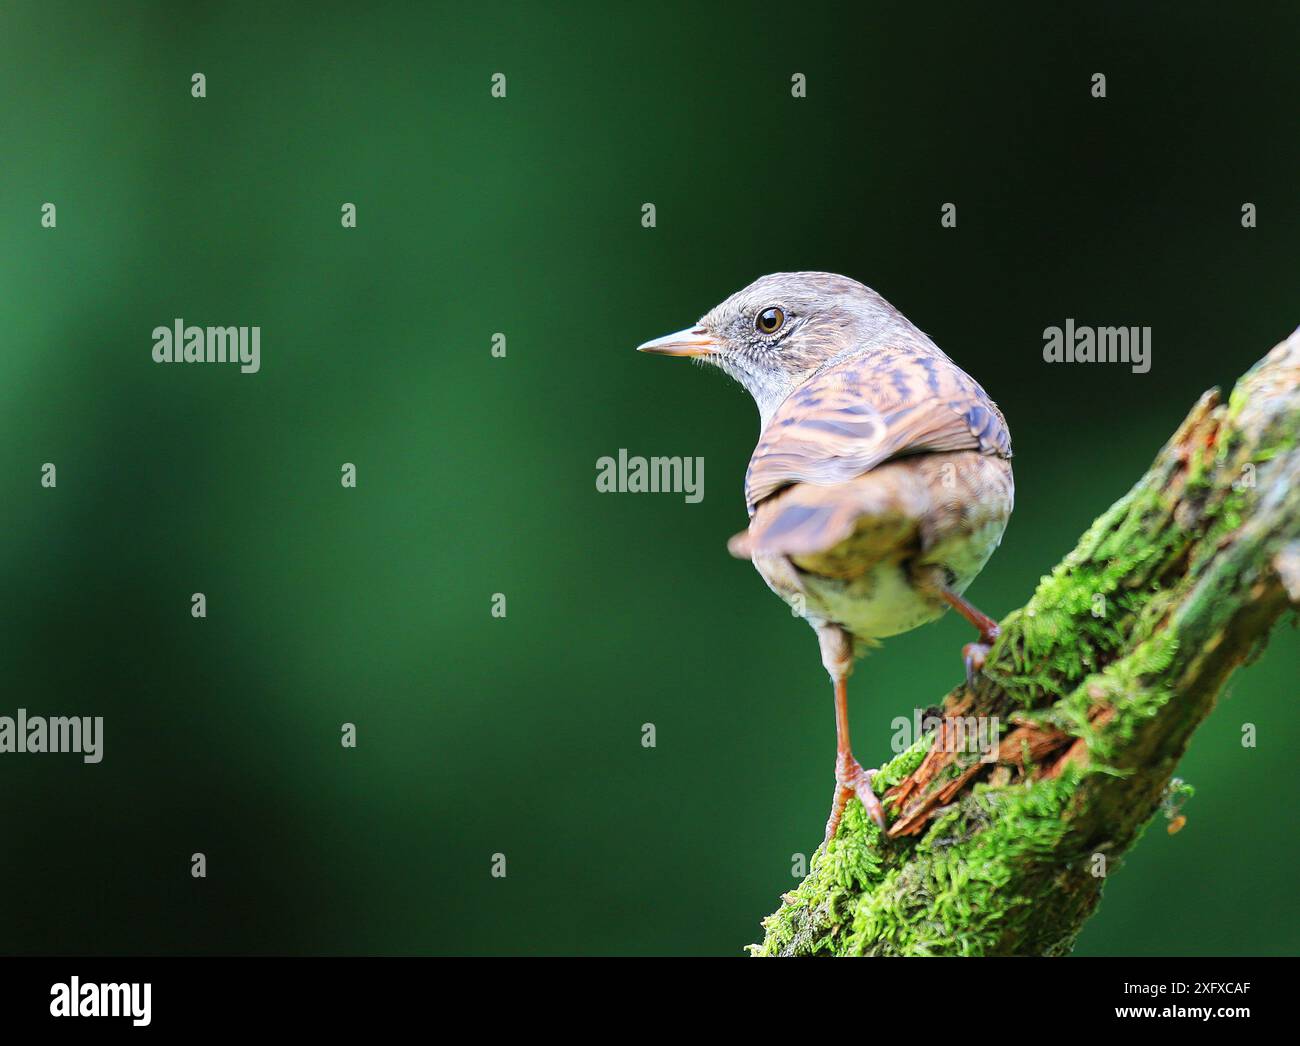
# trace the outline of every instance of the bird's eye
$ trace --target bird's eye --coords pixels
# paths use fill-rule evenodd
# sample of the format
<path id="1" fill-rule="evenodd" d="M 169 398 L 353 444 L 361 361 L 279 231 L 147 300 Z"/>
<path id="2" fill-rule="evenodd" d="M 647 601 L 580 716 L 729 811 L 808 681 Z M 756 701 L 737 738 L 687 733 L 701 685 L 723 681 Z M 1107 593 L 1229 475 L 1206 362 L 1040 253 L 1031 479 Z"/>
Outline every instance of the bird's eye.
<path id="1" fill-rule="evenodd" d="M 785 317 L 781 308 L 774 306 L 763 309 L 755 318 L 755 327 L 761 333 L 768 335 L 775 334 L 783 325 Z"/>

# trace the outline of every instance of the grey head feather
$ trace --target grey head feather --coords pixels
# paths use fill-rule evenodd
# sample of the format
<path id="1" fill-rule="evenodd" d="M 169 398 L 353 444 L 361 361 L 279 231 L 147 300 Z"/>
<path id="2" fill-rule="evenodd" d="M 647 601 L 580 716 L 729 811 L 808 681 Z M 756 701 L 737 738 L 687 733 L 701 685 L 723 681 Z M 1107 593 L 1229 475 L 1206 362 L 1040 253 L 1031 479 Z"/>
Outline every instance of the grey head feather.
<path id="1" fill-rule="evenodd" d="M 719 367 L 747 389 L 759 407 L 761 428 L 766 428 L 775 410 L 793 391 L 817 373 L 850 356 L 881 346 L 942 354 L 927 337 L 875 291 L 848 277 L 826 272 L 796 272 L 765 275 L 734 294 L 703 316 L 698 324 L 711 334 L 721 349 L 700 361 Z M 756 326 L 758 316 L 769 308 L 779 308 L 784 318 L 781 328 L 769 336 Z"/>

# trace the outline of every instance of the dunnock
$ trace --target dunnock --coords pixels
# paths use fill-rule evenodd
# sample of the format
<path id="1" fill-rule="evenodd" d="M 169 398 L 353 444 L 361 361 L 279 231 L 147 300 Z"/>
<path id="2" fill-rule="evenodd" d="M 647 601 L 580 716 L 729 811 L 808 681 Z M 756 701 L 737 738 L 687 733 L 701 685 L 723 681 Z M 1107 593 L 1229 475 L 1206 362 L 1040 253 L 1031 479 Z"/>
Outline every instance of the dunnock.
<path id="1" fill-rule="evenodd" d="M 996 623 L 961 597 L 1000 542 L 1013 505 L 1010 437 L 1002 414 L 981 387 L 880 295 L 852 279 L 825 272 L 769 274 L 722 302 L 692 328 L 645 343 L 639 351 L 694 358 L 721 368 L 749 390 L 760 411 L 761 435 L 747 470 L 745 489 L 750 524 L 728 544 L 733 555 L 751 560 L 768 585 L 806 618 L 818 635 L 822 660 L 833 684 L 837 733 L 836 787 L 825 840 L 833 838 L 848 798 L 856 795 L 878 826 L 886 822 L 870 778 L 850 751 L 845 684 L 856 656 L 880 640 L 936 619 L 951 606 L 979 630 L 980 640 L 963 648 L 968 678 L 979 669 L 998 632 Z"/>

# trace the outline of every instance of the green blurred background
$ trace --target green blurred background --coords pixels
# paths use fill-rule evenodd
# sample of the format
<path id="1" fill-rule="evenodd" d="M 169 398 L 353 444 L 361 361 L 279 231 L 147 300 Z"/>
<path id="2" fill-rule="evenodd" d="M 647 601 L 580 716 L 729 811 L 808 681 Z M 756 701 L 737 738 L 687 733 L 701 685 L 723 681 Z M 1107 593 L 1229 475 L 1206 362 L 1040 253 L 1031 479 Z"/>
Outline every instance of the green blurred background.
<path id="1" fill-rule="evenodd" d="M 846 272 L 881 291 L 982 382 L 1004 409 L 1015 439 L 1018 507 L 1002 547 L 969 594 L 995 615 L 1016 607 L 1089 522 L 1135 480 L 1202 390 L 1229 383 L 1300 322 L 1296 6 L 1256 16 L 1177 4 L 1000 13 L 983 5 L 646 5 L 207 5 L 7 3 L 0 14 L 0 576 L 0 713 L 104 715 L 105 758 L 0 757 L 0 951 L 27 953 L 739 953 L 820 839 L 831 788 L 834 719 L 813 636 L 723 544 L 746 521 L 740 483 L 758 428 L 750 399 L 719 375 L 633 353 L 636 343 L 683 326 L 759 274 L 808 268 Z M 1198 733 L 1180 772 L 1199 788 L 1179 836 L 1155 826 L 1111 880 L 1078 954 L 1296 953 L 1300 944 L 1295 889 L 1296 632 L 1286 627 Z M 865 763 L 887 756 L 891 718 L 929 703 L 959 679 L 963 622 L 949 619 L 889 642 L 860 666 L 850 687 L 855 747 Z M 173 321 L 262 326 L 262 371 L 154 365 L 150 330 Z M 1152 371 L 1043 364 L 1042 328 L 1065 321 L 1153 327 Z M 618 452 L 704 456 L 706 496 L 596 494 L 595 461 Z M 340 748 L 340 723 L 358 724 L 359 748 Z M 939 207 L 958 203 L 958 229 L 940 229 Z M 358 464 L 358 489 L 340 488 L 341 463 Z M 207 593 L 208 619 L 190 618 L 192 592 Z M 358 229 L 340 228 L 342 202 L 358 205 Z M 39 227 L 44 201 L 57 203 L 58 229 Z M 1242 723 L 1258 724 L 1259 748 L 1241 748 Z M 193 851 L 207 854 L 208 878 L 190 878 Z M 492 73 L 507 74 L 507 99 L 489 97 Z M 57 490 L 38 484 L 45 461 L 58 465 Z M 492 592 L 507 594 L 508 618 L 489 615 Z M 1095 71 L 1108 75 L 1108 98 L 1089 97 Z M 1240 227 L 1245 201 L 1258 205 L 1259 228 Z M 489 876 L 493 853 L 507 854 L 508 878 Z M 642 203 L 656 203 L 658 228 L 641 228 Z M 207 75 L 207 99 L 190 97 L 192 73 Z M 790 97 L 794 72 L 807 74 L 808 98 Z M 489 354 L 494 331 L 508 335 L 506 359 Z M 640 746 L 644 722 L 657 724 L 658 748 Z"/>

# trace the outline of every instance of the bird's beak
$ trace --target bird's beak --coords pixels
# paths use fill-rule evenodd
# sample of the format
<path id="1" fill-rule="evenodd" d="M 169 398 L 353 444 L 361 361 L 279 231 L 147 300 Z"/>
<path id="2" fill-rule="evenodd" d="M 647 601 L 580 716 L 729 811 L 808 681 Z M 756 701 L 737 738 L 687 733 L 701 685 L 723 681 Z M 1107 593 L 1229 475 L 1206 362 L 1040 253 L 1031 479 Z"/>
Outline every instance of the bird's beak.
<path id="1" fill-rule="evenodd" d="M 670 356 L 698 357 L 711 355 L 717 351 L 717 342 L 701 327 L 684 330 L 649 341 L 638 346 L 638 351 Z"/>

